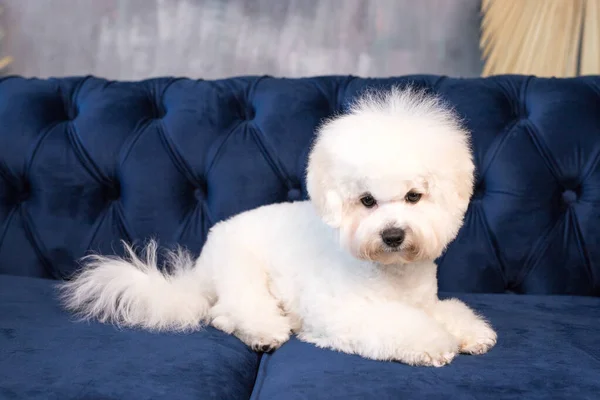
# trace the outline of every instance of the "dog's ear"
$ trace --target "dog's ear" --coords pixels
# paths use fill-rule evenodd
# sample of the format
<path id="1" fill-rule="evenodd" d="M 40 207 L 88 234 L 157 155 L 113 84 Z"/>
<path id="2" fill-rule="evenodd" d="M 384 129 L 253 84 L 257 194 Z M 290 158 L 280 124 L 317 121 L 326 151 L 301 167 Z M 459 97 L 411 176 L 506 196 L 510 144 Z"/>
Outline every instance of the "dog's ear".
<path id="1" fill-rule="evenodd" d="M 468 144 L 462 146 L 454 152 L 455 161 L 447 168 L 451 174 L 453 187 L 448 189 L 456 196 L 455 200 L 460 206 L 462 212 L 465 212 L 468 206 L 474 191 L 475 167 L 471 151 Z"/>
<path id="2" fill-rule="evenodd" d="M 323 221 L 332 227 L 336 228 L 340 226 L 342 217 L 343 203 L 342 199 L 336 190 L 334 182 L 331 175 L 332 168 L 325 150 L 317 143 L 310 152 L 308 163 L 306 179 L 307 189 L 308 194 Z"/>

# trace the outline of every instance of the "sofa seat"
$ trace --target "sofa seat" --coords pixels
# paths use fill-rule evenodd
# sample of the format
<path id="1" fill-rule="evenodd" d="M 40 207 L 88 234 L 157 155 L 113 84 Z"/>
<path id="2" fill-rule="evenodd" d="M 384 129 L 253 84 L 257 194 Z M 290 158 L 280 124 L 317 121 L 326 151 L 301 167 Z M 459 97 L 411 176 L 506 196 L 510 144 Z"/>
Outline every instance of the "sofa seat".
<path id="1" fill-rule="evenodd" d="M 254 399 L 279 399 L 281 393 L 287 393 L 285 400 L 302 399 L 384 399 L 497 400 L 600 399 L 600 299 L 596 298 L 554 296 L 469 294 L 456 296 L 466 301 L 490 320 L 498 331 L 500 341 L 488 354 L 480 356 L 460 356 L 444 368 L 411 367 L 397 363 L 369 361 L 356 356 L 322 350 L 296 340 L 289 342 L 276 352 L 262 358 L 254 394 Z"/>
<path id="2" fill-rule="evenodd" d="M 248 399 L 251 394 L 260 360 L 259 355 L 251 351 L 238 340 L 211 328 L 192 334 L 158 334 L 126 329 L 120 330 L 112 326 L 93 322 L 76 323 L 71 316 L 60 308 L 52 288 L 56 281 L 0 275 L 0 399 L 31 399 L 58 400 L 81 399 L 91 400 L 184 399 Z"/>
<path id="3" fill-rule="evenodd" d="M 418 368 L 390 362 L 377 362 L 318 348 L 294 339 L 272 354 L 260 356 L 250 351 L 238 340 L 211 328 L 193 334 L 158 334 L 114 327 L 94 322 L 77 324 L 57 303 L 50 280 L 9 276 L 0 277 L 0 399 L 249 399 L 451 399 L 597 399 L 600 392 L 600 298 L 554 296 L 469 294 L 458 296 L 486 315 L 498 330 L 500 343 L 489 353 L 482 356 L 461 356 L 445 368 Z"/>

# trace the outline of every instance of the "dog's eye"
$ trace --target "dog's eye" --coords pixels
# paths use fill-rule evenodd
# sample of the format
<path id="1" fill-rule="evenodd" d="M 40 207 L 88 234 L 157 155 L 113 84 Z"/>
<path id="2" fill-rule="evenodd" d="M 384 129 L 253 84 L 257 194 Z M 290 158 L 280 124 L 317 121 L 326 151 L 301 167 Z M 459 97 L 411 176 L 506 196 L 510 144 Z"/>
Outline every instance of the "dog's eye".
<path id="1" fill-rule="evenodd" d="M 375 206 L 376 205 L 376 201 L 374 197 L 371 195 L 369 194 L 362 196 L 360 200 L 363 205 L 367 208 L 371 208 Z"/>
<path id="2" fill-rule="evenodd" d="M 405 200 L 409 203 L 415 204 L 416 203 L 421 199 L 422 195 L 423 194 L 411 191 L 407 193 L 405 197 Z"/>

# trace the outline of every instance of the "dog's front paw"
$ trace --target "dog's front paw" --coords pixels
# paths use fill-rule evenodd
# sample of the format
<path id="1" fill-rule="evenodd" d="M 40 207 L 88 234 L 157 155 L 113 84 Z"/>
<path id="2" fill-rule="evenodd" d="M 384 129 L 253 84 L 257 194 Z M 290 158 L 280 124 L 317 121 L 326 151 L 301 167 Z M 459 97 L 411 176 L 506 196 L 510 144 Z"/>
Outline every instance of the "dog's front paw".
<path id="1" fill-rule="evenodd" d="M 277 349 L 286 342 L 289 338 L 289 334 L 284 334 L 277 336 L 270 335 L 254 336 L 247 336 L 244 334 L 240 334 L 238 337 L 246 343 L 253 351 L 266 353 L 271 352 Z"/>
<path id="2" fill-rule="evenodd" d="M 458 340 L 460 353 L 467 354 L 483 354 L 490 350 L 496 344 L 497 338 L 497 334 L 487 321 L 481 316 L 477 314 L 463 302 L 457 299 L 448 299 L 437 302 L 429 311 L 432 316 L 449 332 Z"/>
<path id="3" fill-rule="evenodd" d="M 459 344 L 455 337 L 445 332 L 434 335 L 425 335 L 414 347 L 414 352 L 412 349 L 405 354 L 402 355 L 400 361 L 415 366 L 426 366 L 441 367 L 447 365 L 455 358 L 459 351 Z"/>
<path id="4" fill-rule="evenodd" d="M 235 336 L 236 336 L 254 351 L 261 352 L 270 352 L 275 350 L 289 340 L 290 336 L 290 331 L 289 327 L 281 326 L 276 329 L 254 329 L 238 330 L 234 332 Z"/>
<path id="5" fill-rule="evenodd" d="M 482 321 L 466 335 L 459 338 L 460 344 L 460 352 L 464 354 L 480 355 L 489 351 L 497 342 L 497 333 L 485 322 Z"/>
<path id="6" fill-rule="evenodd" d="M 234 335 L 254 351 L 261 352 L 270 352 L 278 348 L 290 338 L 290 327 L 287 318 L 280 316 L 273 318 L 260 321 L 250 321 L 237 322 L 233 319 L 225 315 L 214 316 L 211 324 L 216 328 L 226 333 Z"/>
<path id="7" fill-rule="evenodd" d="M 457 353 L 456 351 L 451 351 L 442 353 L 438 351 L 428 351 L 426 352 L 414 353 L 410 353 L 400 361 L 402 361 L 410 365 L 417 366 L 426 366 L 441 367 L 446 365 L 450 363 L 456 357 Z"/>

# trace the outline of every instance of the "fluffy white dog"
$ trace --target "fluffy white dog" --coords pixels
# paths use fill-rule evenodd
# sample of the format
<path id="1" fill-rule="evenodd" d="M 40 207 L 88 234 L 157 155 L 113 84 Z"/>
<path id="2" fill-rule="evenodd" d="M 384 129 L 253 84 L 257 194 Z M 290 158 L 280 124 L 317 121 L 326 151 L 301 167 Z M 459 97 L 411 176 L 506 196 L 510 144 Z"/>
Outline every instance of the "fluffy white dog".
<path id="1" fill-rule="evenodd" d="M 496 343 L 497 335 L 488 323 L 458 299 L 438 300 L 435 260 L 458 233 L 472 193 L 474 168 L 468 135 L 453 111 L 438 99 L 412 89 L 395 89 L 385 92 L 371 92 L 354 103 L 349 113 L 332 118 L 321 126 L 310 154 L 307 172 L 307 188 L 311 201 L 269 205 L 240 214 L 212 227 L 201 254 L 195 262 L 184 250 L 170 253 L 169 273 L 159 271 L 156 259 L 157 244 L 150 242 L 141 258 L 127 245 L 127 258 L 92 255 L 74 279 L 60 285 L 64 305 L 84 318 L 153 330 L 191 330 L 209 324 L 242 340 L 255 351 L 270 351 L 285 343 L 293 332 L 303 341 L 376 360 L 394 360 L 413 365 L 444 366 L 459 353 L 483 354 Z"/>

